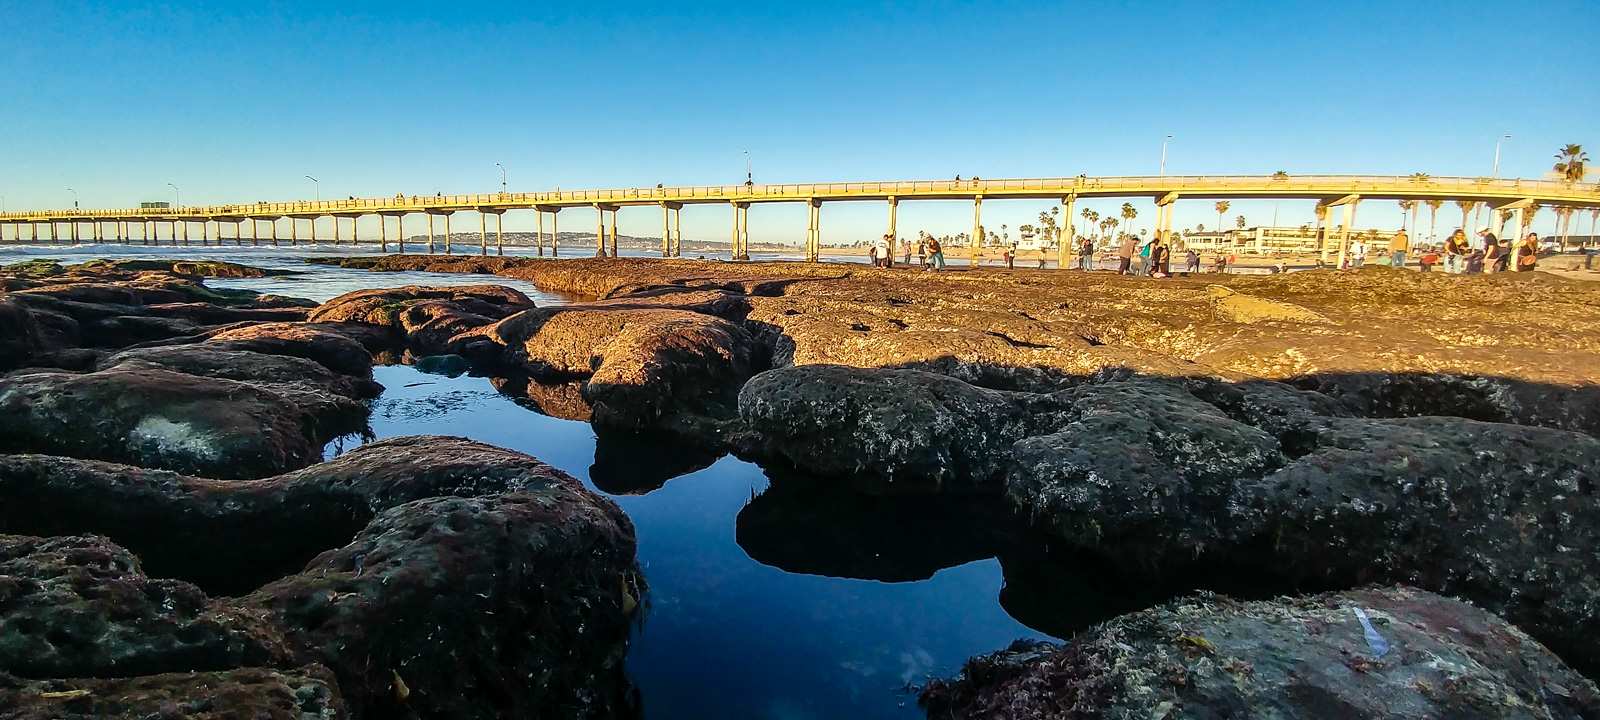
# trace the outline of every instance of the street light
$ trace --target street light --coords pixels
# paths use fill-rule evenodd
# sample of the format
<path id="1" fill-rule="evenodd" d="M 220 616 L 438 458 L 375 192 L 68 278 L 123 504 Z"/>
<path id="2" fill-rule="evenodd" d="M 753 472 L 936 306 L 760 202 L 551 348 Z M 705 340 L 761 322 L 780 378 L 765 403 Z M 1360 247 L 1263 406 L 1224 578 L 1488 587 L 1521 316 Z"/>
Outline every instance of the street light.
<path id="1" fill-rule="evenodd" d="M 743 153 L 746 159 L 747 185 L 753 185 L 753 177 L 751 167 L 750 151 L 744 149 Z"/>
<path id="2" fill-rule="evenodd" d="M 68 191 L 72 193 L 74 197 L 74 201 L 73 206 L 76 210 L 79 206 L 79 199 L 77 191 L 71 188 L 67 188 Z"/>
<path id="3" fill-rule="evenodd" d="M 181 208 L 182 206 L 178 186 L 170 182 L 166 184 L 174 190 L 174 207 Z"/>
<path id="4" fill-rule="evenodd" d="M 1501 154 L 1501 146 L 1504 141 L 1509 140 L 1513 137 L 1509 134 L 1503 134 L 1498 140 L 1497 138 L 1493 168 L 1493 177 L 1498 178 L 1499 167 Z"/>
<path id="5" fill-rule="evenodd" d="M 320 183 L 318 179 L 308 175 L 305 175 L 305 177 L 313 182 L 316 201 L 320 202 Z"/>
<path id="6" fill-rule="evenodd" d="M 1165 176 L 1165 166 L 1167 155 L 1167 147 L 1169 142 L 1173 139 L 1173 135 L 1168 134 L 1163 141 L 1162 146 L 1159 175 Z"/>
<path id="7" fill-rule="evenodd" d="M 500 168 L 500 172 L 502 177 L 502 194 L 506 194 L 507 190 L 507 172 L 505 167 L 502 163 L 496 162 L 495 165 Z"/>

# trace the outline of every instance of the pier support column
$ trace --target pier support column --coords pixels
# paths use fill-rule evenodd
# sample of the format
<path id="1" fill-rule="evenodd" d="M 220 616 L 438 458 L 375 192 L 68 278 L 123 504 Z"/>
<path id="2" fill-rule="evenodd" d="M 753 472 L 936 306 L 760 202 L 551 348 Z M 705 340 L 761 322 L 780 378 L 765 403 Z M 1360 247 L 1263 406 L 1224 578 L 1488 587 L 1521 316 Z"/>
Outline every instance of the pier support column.
<path id="1" fill-rule="evenodd" d="M 380 224 L 380 253 L 385 255 L 388 251 L 387 249 L 386 218 L 383 214 L 379 214 Z"/>
<path id="2" fill-rule="evenodd" d="M 745 261 L 750 261 L 749 246 L 749 210 L 751 206 L 749 203 L 744 203 L 741 208 L 740 227 L 740 260 Z"/>
<path id="3" fill-rule="evenodd" d="M 892 257 L 898 250 L 897 215 L 898 199 L 891 195 L 888 199 L 888 221 L 887 232 L 890 238 L 890 252 Z"/>
<path id="4" fill-rule="evenodd" d="M 536 212 L 536 235 L 535 239 L 537 256 L 544 257 L 544 217 L 545 213 L 542 209 L 535 208 Z"/>
<path id="5" fill-rule="evenodd" d="M 297 246 L 298 226 L 298 219 L 290 215 L 289 219 L 290 221 L 290 235 L 291 247 Z"/>
<path id="6" fill-rule="evenodd" d="M 434 220 L 434 216 L 431 212 L 427 213 L 428 225 L 428 254 L 432 255 L 435 251 Z"/>
<path id="7" fill-rule="evenodd" d="M 1352 201 L 1344 205 L 1343 220 L 1343 225 L 1340 236 L 1340 246 L 1338 256 L 1338 268 L 1344 268 L 1348 259 L 1349 237 L 1351 229 L 1355 220 L 1356 202 Z"/>
<path id="8" fill-rule="evenodd" d="M 309 240 L 310 244 L 315 245 L 317 242 L 316 227 L 316 222 L 317 216 L 313 216 L 308 219 L 309 235 Z"/>
<path id="9" fill-rule="evenodd" d="M 403 219 L 405 215 L 403 213 L 396 216 L 397 226 L 397 237 L 398 249 L 400 254 L 405 254 L 406 250 L 405 246 L 406 238 L 403 227 Z"/>
<path id="10" fill-rule="evenodd" d="M 1070 195 L 1063 198 L 1061 202 L 1062 224 L 1058 227 L 1057 248 L 1058 270 L 1064 270 L 1070 268 L 1070 258 L 1076 253 L 1075 212 L 1076 195 Z"/>
<path id="11" fill-rule="evenodd" d="M 451 213 L 443 213 L 444 223 L 444 254 L 449 255 L 453 254 L 452 243 L 452 236 L 450 226 Z"/>
<path id="12" fill-rule="evenodd" d="M 551 251 L 551 257 L 559 257 L 559 234 L 558 227 L 559 207 L 551 211 L 551 243 L 550 247 Z"/>
<path id="13" fill-rule="evenodd" d="M 730 241 L 730 260 L 738 260 L 738 252 L 739 229 L 740 211 L 738 203 L 736 202 L 730 204 L 733 211 Z"/>
<path id="14" fill-rule="evenodd" d="M 487 256 L 487 241 L 486 218 L 486 213 L 480 209 L 480 256 Z"/>
<path id="15" fill-rule="evenodd" d="M 618 238 L 618 231 L 617 226 L 620 207 L 613 207 L 611 210 L 611 220 L 609 228 L 610 238 L 610 253 L 611 257 L 619 257 Z"/>
<path id="16" fill-rule="evenodd" d="M 339 244 L 341 237 L 339 218 L 337 215 L 331 216 L 333 223 L 333 244 L 336 248 Z"/>
<path id="17" fill-rule="evenodd" d="M 1329 251 L 1326 233 L 1326 220 L 1328 207 L 1318 202 L 1314 209 L 1315 226 L 1314 239 L 1319 249 L 1319 261 L 1325 266 L 1329 259 Z"/>
<path id="18" fill-rule="evenodd" d="M 682 242 L 681 221 L 682 205 L 673 210 L 673 222 L 674 226 L 673 235 L 673 246 L 672 253 L 674 257 L 682 257 Z"/>
<path id="19" fill-rule="evenodd" d="M 79 235 L 78 222 L 74 220 L 71 222 L 70 235 L 73 244 L 78 244 L 79 240 Z"/>
<path id="20" fill-rule="evenodd" d="M 497 250 L 497 256 L 503 256 L 503 222 L 504 210 L 495 213 L 497 218 L 496 242 Z"/>
<path id="21" fill-rule="evenodd" d="M 604 210 L 599 204 L 595 204 L 595 208 L 597 212 L 596 239 L 597 244 L 596 249 L 596 257 L 605 257 L 607 253 L 606 250 L 605 235 Z"/>
<path id="22" fill-rule="evenodd" d="M 984 232 L 981 220 L 982 195 L 974 198 L 973 228 L 970 246 L 970 263 L 972 267 L 978 267 L 981 263 L 982 246 L 984 241 Z"/>
<path id="23" fill-rule="evenodd" d="M 671 235 L 670 231 L 671 225 L 671 208 L 665 203 L 661 203 L 663 225 L 662 228 L 662 239 L 661 252 L 663 258 L 670 257 L 671 245 Z"/>
<path id="24" fill-rule="evenodd" d="M 272 246 L 277 248 L 279 245 L 278 232 L 278 218 L 273 218 L 268 221 L 270 226 L 269 235 Z"/>

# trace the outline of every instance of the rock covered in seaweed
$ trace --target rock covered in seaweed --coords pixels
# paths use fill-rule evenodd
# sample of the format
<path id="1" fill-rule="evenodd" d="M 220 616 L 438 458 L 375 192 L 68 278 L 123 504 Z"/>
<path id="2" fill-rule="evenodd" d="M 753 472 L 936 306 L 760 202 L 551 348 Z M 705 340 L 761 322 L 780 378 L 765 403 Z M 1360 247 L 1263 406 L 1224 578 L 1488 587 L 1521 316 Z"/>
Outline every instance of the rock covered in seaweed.
<path id="1" fill-rule="evenodd" d="M 1117 719 L 1245 717 L 1304 718 L 1587 718 L 1600 715 L 1600 690 L 1524 633 L 1491 614 L 1459 601 L 1407 588 L 1381 588 L 1271 601 L 1244 602 L 1204 595 L 1120 617 L 1080 634 L 1064 647 L 1021 643 L 1004 652 L 971 660 L 959 679 L 932 683 L 920 696 L 930 718 Z"/>

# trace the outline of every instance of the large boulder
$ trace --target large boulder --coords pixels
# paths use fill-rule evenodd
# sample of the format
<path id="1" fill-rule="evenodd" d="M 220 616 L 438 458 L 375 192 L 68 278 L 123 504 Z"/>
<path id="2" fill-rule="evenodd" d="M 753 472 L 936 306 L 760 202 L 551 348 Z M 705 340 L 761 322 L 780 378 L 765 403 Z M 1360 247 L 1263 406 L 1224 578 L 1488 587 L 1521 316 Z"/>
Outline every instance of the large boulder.
<path id="1" fill-rule="evenodd" d="M 376 442 L 321 465 L 250 483 L 230 483 L 107 463 L 37 455 L 0 455 L 0 532 L 62 534 L 70 528 L 108 535 L 175 580 L 145 581 L 127 552 L 83 556 L 86 568 L 43 591 L 0 586 L 0 626 L 33 621 L 47 642 L 62 634 L 51 629 L 83 627 L 90 638 L 95 612 L 129 614 L 129 641 L 74 649 L 91 660 L 125 647 L 131 656 L 117 667 L 170 673 L 179 651 L 160 644 L 167 633 L 201 649 L 231 649 L 245 660 L 193 650 L 197 670 L 223 670 L 256 663 L 283 670 L 311 663 L 331 668 L 352 717 L 617 717 L 638 711 L 621 662 L 647 587 L 634 560 L 633 528 L 621 510 L 568 475 L 525 455 L 456 438 L 420 437 Z M 53 655 L 36 653 L 33 635 L 0 638 L 0 673 L 40 664 L 28 677 L 59 677 Z M 139 593 L 138 603 L 90 603 L 112 592 Z M 139 623 L 151 623 L 145 650 L 137 644 Z M 210 600 L 184 580 L 229 596 Z M 232 638 L 276 640 L 261 650 Z M 163 614 L 175 596 L 180 624 Z M 185 700 L 203 700 L 209 693 L 199 686 Z M 64 679 L 49 687 L 76 688 Z"/>
<path id="2" fill-rule="evenodd" d="M 43 349 L 44 343 L 39 325 L 27 308 L 4 296 L 0 296 L 0 372 L 22 366 Z"/>
<path id="3" fill-rule="evenodd" d="M 1141 719 L 1258 717 L 1265 718 L 1431 719 L 1435 718 L 1576 719 L 1600 716 L 1600 689 L 1524 633 L 1489 613 L 1462 602 L 1418 590 L 1391 588 L 1352 591 L 1299 599 L 1245 602 L 1204 595 L 1118 618 L 1079 635 L 1066 646 L 1020 643 L 1007 651 L 971 660 L 958 680 L 932 683 L 920 696 L 930 718 L 1013 718 L 1024 720 L 1087 718 Z"/>
<path id="4" fill-rule="evenodd" d="M 161 367 L 116 367 L 85 374 L 43 372 L 0 377 L 0 452 L 34 451 L 122 462 L 231 479 L 258 477 L 308 465 L 320 459 L 323 444 L 335 436 L 357 430 L 365 422 L 366 406 L 347 397 L 312 392 L 290 386 L 273 388 L 247 382 L 175 372 Z"/>
<path id="5" fill-rule="evenodd" d="M 314 361 L 337 373 L 359 377 L 371 377 L 372 355 L 368 347 L 359 339 L 360 335 L 347 331 L 336 324 L 274 322 L 232 328 L 210 335 L 207 342 L 219 345 L 224 349 L 245 350 L 269 354 L 299 357 Z"/>
<path id="6" fill-rule="evenodd" d="M 759 457 L 780 459 L 819 476 L 847 479 L 857 487 L 875 492 L 928 492 L 948 490 L 998 490 L 1011 445 L 1022 439 L 1062 425 L 1071 406 L 1051 395 L 1000 391 L 977 387 L 944 375 L 914 370 L 864 369 L 830 365 L 805 365 L 769 370 L 751 379 L 739 393 L 739 412 L 744 430 L 739 439 L 741 451 Z"/>
<path id="7" fill-rule="evenodd" d="M 367 324 L 384 328 L 394 335 L 398 343 L 420 353 L 428 354 L 452 351 L 451 341 L 459 335 L 490 324 L 521 310 L 533 307 L 534 303 L 519 291 L 498 284 L 446 287 L 408 286 L 397 288 L 354 291 L 334 298 L 314 309 L 308 318 L 310 322 Z"/>
<path id="8" fill-rule="evenodd" d="M 250 613 L 210 607 L 207 597 L 191 584 L 176 580 L 147 578 L 133 555 L 102 537 L 82 536 L 44 538 L 0 534 L 0 670 L 30 678 L 131 676 L 194 670 L 216 670 L 286 661 L 288 654 L 276 629 Z"/>
<path id="9" fill-rule="evenodd" d="M 1455 418 L 1426 417 L 1388 420 L 1329 419 L 1305 440 L 1307 452 L 1276 472 L 1237 479 L 1227 502 L 1232 548 L 1271 547 L 1263 561 L 1297 582 L 1344 584 L 1372 580 L 1407 583 L 1471 600 L 1507 618 L 1586 671 L 1600 669 L 1600 652 L 1589 639 L 1600 634 L 1600 441 L 1587 435 L 1544 428 L 1480 422 Z"/>
<path id="10" fill-rule="evenodd" d="M 1277 439 L 1261 429 L 1230 418 L 1218 408 L 1200 400 L 1175 383 L 1154 379 L 1089 384 L 1056 394 L 1058 399 L 1070 403 L 1070 415 L 1057 431 L 1020 440 L 1011 449 L 1005 480 L 1006 493 L 1017 507 L 1072 544 L 1108 547 L 1113 552 L 1168 549 L 1189 554 L 1219 542 L 1231 528 L 1225 509 L 1234 480 L 1259 476 L 1283 463 Z"/>
<path id="11" fill-rule="evenodd" d="M 219 344 L 203 343 L 133 349 L 120 352 L 99 361 L 100 369 L 157 367 L 196 376 L 228 379 L 266 385 L 270 387 L 298 386 L 312 392 L 330 392 L 347 398 L 360 399 L 375 397 L 382 391 L 382 386 L 371 380 L 337 373 L 314 361 L 288 355 L 275 355 L 245 350 L 223 349 Z"/>
<path id="12" fill-rule="evenodd" d="M 752 338 L 740 325 L 712 316 L 676 309 L 620 309 L 569 307 L 527 309 L 486 328 L 483 335 L 506 349 L 506 357 L 541 381 L 584 379 L 583 397 L 592 408 L 594 424 L 622 429 L 671 427 L 694 423 L 697 418 L 731 418 L 735 413 L 737 388 L 756 370 L 760 355 Z"/>

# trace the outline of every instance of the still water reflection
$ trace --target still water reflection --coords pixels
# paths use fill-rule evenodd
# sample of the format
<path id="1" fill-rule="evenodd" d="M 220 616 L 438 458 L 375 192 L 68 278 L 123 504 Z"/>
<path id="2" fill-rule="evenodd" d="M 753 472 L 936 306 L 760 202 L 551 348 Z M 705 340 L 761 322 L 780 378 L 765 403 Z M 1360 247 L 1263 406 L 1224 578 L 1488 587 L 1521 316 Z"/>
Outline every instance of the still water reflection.
<path id="1" fill-rule="evenodd" d="M 586 423 L 539 415 L 498 392 L 487 378 L 430 376 L 403 365 L 375 370 L 387 392 L 375 403 L 371 426 L 375 437 L 428 433 L 460 435 L 534 455 L 612 496 L 634 520 L 639 544 L 639 559 L 651 583 L 651 609 L 628 657 L 629 672 L 641 690 L 648 718 L 903 718 L 920 716 L 905 686 L 955 671 L 968 656 L 1000 648 L 1019 637 L 1040 637 L 1008 615 L 997 600 L 1004 580 L 987 540 L 964 538 L 940 522 L 940 513 L 960 512 L 948 506 L 934 508 L 825 492 L 800 479 L 770 479 L 760 467 L 729 457 L 681 461 L 661 446 L 610 436 L 598 459 L 596 435 Z M 329 450 L 348 449 L 360 440 L 347 440 Z M 663 467 L 685 472 L 667 481 Z"/>

